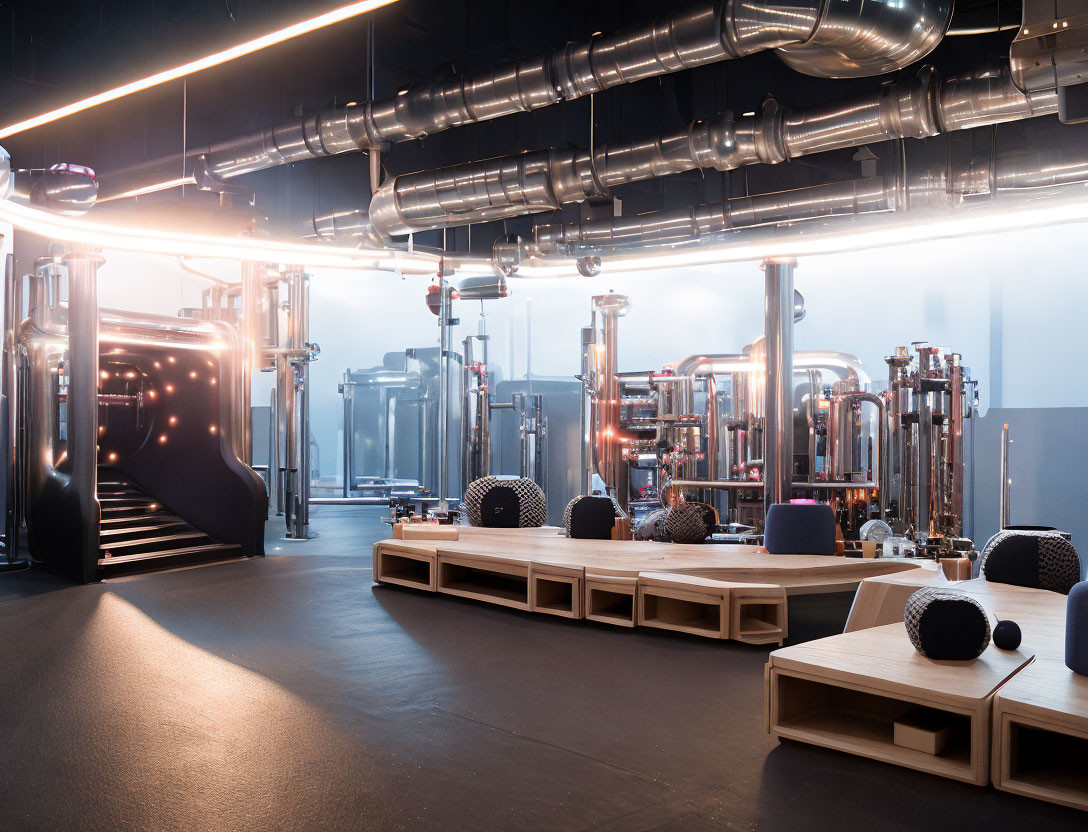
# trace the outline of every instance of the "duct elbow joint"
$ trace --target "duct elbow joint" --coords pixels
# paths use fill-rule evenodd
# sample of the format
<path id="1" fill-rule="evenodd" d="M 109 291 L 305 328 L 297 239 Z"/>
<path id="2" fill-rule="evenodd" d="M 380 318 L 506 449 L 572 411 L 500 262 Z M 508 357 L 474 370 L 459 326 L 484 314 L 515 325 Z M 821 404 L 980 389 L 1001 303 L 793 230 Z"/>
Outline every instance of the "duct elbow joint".
<path id="1" fill-rule="evenodd" d="M 879 75 L 901 69 L 925 57 L 941 42 L 951 21 L 954 0 L 840 0 L 836 2 L 825 0 L 819 21 L 808 39 L 797 45 L 781 46 L 776 50 L 783 61 L 798 72 L 819 77 L 840 78 Z"/>
<path id="2" fill-rule="evenodd" d="M 383 185 L 373 194 L 369 209 L 369 217 L 372 230 L 382 241 L 387 242 L 393 236 L 409 234 L 414 230 L 405 220 L 399 209 L 395 187 L 396 178 Z"/>

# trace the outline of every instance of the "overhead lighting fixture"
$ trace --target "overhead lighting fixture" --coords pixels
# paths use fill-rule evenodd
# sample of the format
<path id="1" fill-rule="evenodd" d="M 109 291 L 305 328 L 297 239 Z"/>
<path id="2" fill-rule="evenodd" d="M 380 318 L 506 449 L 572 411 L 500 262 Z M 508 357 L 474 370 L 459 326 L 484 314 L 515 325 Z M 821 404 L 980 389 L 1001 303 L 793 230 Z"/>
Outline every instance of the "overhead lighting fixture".
<path id="1" fill-rule="evenodd" d="M 207 56 L 120 86 L 0 129 L 0 140 L 92 108 L 214 67 L 303 35 L 370 12 L 393 3 L 398 0 L 361 0 L 302 21 Z"/>
<path id="2" fill-rule="evenodd" d="M 421 252 L 411 253 L 390 249 L 361 249 L 321 244 L 292 243 L 257 237 L 231 237 L 174 232 L 158 229 L 105 224 L 81 218 L 63 216 L 30 206 L 20 205 L 9 200 L 0 200 L 0 222 L 7 222 L 19 229 L 51 239 L 90 245 L 105 249 L 120 250 L 177 257 L 220 259 L 358 270 L 380 270 L 406 274 L 433 275 L 438 267 L 440 256 Z"/>

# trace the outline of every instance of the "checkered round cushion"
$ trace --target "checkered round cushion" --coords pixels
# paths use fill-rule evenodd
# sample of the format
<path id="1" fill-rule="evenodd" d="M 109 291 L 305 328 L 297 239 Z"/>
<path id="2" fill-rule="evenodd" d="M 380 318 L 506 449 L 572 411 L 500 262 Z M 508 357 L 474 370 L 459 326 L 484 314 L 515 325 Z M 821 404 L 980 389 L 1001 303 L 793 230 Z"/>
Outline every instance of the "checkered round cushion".
<path id="1" fill-rule="evenodd" d="M 635 539 L 662 542 L 667 542 L 669 538 L 665 530 L 665 522 L 667 515 L 667 509 L 662 508 L 653 511 L 640 522 L 635 531 Z"/>
<path id="2" fill-rule="evenodd" d="M 626 517 L 625 513 L 614 498 L 609 496 L 591 495 L 582 495 L 571 500 L 564 511 L 563 524 L 567 537 L 585 539 L 611 539 L 614 526 L 617 519 Z"/>
<path id="3" fill-rule="evenodd" d="M 671 541 L 677 543 L 703 543 L 717 523 L 717 512 L 710 506 L 704 503 L 684 501 L 676 504 L 668 510 L 665 520 L 665 532 Z"/>
<path id="4" fill-rule="evenodd" d="M 461 502 L 471 526 L 506 528 L 540 527 L 545 524 L 547 517 L 547 506 L 545 494 L 535 482 L 528 478 L 506 478 L 495 476 L 488 476 L 473 481 L 465 491 Z"/>
<path id="5" fill-rule="evenodd" d="M 983 572 L 987 580 L 999 583 L 1038 588 L 1065 594 L 1080 580 L 1081 565 L 1079 555 L 1073 544 L 1054 531 L 1009 529 L 997 533 L 987 543 L 981 553 Z"/>
<path id="6" fill-rule="evenodd" d="M 978 601 L 960 591 L 941 587 L 926 587 L 918 590 L 911 595 L 905 608 L 904 621 L 909 638 L 919 652 L 933 660 L 971 660 L 977 658 L 989 644 L 991 637 L 989 615 Z"/>

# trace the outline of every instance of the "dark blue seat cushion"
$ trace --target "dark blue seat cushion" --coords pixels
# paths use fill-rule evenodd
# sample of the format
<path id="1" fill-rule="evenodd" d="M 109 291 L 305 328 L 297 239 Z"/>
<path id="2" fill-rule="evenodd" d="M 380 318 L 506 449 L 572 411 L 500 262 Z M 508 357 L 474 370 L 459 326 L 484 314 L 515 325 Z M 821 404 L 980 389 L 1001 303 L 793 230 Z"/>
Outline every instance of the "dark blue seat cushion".
<path id="1" fill-rule="evenodd" d="M 835 555 L 835 515 L 829 504 L 812 504 L 776 504 L 770 507 L 766 520 L 764 546 L 771 554 L 794 554 Z"/>

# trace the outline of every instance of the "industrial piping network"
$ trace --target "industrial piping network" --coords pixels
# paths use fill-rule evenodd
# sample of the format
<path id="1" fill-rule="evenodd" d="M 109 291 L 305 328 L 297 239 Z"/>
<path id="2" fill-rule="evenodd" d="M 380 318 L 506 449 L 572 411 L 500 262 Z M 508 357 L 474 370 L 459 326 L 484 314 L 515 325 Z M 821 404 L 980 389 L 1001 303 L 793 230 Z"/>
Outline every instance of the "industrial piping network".
<path id="1" fill-rule="evenodd" d="M 726 522 L 749 528 L 761 526 L 768 506 L 799 496 L 814 497 L 834 504 L 847 537 L 855 537 L 875 527 L 876 534 L 902 534 L 931 554 L 963 547 L 970 520 L 970 485 L 964 477 L 975 410 L 974 383 L 959 354 L 919 342 L 889 354 L 887 392 L 869 393 L 871 380 L 856 356 L 829 350 L 793 351 L 793 327 L 799 317 L 793 289 L 794 261 L 778 257 L 763 264 L 766 302 L 764 336 L 738 354 L 694 355 L 656 371 L 618 372 L 617 367 L 619 320 L 629 313 L 629 298 L 615 294 L 593 297 L 591 324 L 583 330 L 582 493 L 602 488 L 641 521 L 659 499 L 665 507 L 683 499 L 705 500 L 719 509 Z M 636 470 L 646 483 L 635 496 Z"/>
<path id="2" fill-rule="evenodd" d="M 1014 84 L 1007 64 L 940 81 L 935 70 L 927 66 L 909 80 L 886 85 L 857 99 L 791 112 L 769 97 L 758 113 L 738 118 L 729 112 L 710 122 L 695 122 L 685 131 L 638 142 L 608 145 L 597 149 L 550 150 L 505 157 L 398 176 L 384 183 L 371 199 L 369 217 L 375 234 L 382 238 L 557 209 L 565 204 L 606 197 L 613 186 L 704 168 L 726 171 L 757 163 L 774 164 L 809 154 L 902 138 L 922 138 L 953 131 L 1056 113 L 1058 96 L 1055 90 L 1026 94 Z"/>
<path id="3" fill-rule="evenodd" d="M 210 175 L 223 179 L 312 158 L 380 148 L 382 144 L 421 138 L 455 127 L 538 109 L 637 81 L 772 49 L 793 69 L 813 76 L 841 78 L 883 74 L 899 69 L 926 57 L 944 37 L 952 14 L 953 0 L 902 0 L 896 4 L 849 0 L 789 0 L 783 3 L 752 0 L 707 0 L 641 28 L 592 39 L 496 68 L 472 79 L 456 75 L 443 82 L 406 89 L 386 99 L 331 109 L 225 139 L 187 154 L 187 159 L 203 156 Z M 129 169 L 129 174 L 104 181 L 103 195 L 113 196 L 177 174 L 177 156 Z"/>

